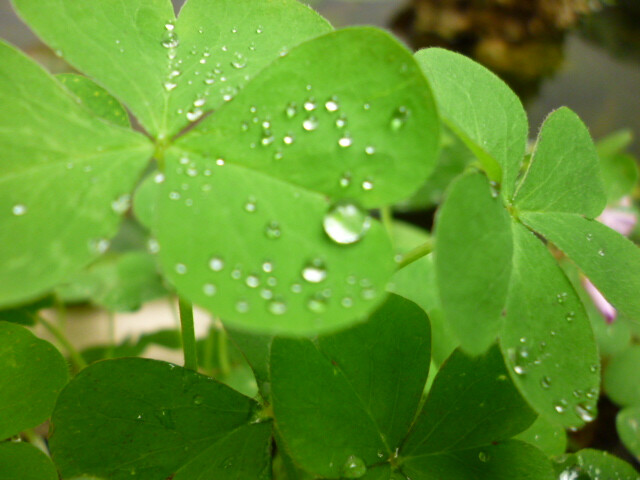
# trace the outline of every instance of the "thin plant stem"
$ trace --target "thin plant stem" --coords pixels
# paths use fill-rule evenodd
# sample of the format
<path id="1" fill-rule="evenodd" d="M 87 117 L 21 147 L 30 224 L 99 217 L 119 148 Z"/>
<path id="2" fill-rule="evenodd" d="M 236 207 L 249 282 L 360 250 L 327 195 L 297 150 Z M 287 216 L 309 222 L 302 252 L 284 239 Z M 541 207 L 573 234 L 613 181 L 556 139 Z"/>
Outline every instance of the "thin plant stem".
<path id="1" fill-rule="evenodd" d="M 431 238 L 424 243 L 416 247 L 402 256 L 398 262 L 397 269 L 399 270 L 427 255 L 433 251 L 435 241 Z"/>
<path id="2" fill-rule="evenodd" d="M 218 330 L 218 346 L 217 350 L 218 354 L 218 361 L 221 375 L 224 377 L 228 376 L 230 374 L 231 370 L 229 359 L 228 348 L 228 340 L 226 331 L 222 328 L 223 329 Z"/>
<path id="3" fill-rule="evenodd" d="M 210 327 L 206 338 L 204 343 L 203 356 L 200 362 L 202 368 L 206 373 L 212 374 L 214 369 L 213 358 L 216 348 L 216 335 L 217 330 L 212 327 Z"/>
<path id="4" fill-rule="evenodd" d="M 197 347 L 195 333 L 193 313 L 193 306 L 179 297 L 179 309 L 181 325 L 182 341 L 185 368 L 197 371 L 198 367 L 197 360 Z"/>
<path id="5" fill-rule="evenodd" d="M 66 337 L 60 328 L 51 322 L 39 315 L 34 315 L 34 318 L 48 330 L 63 348 L 67 353 L 74 367 L 79 371 L 83 369 L 87 366 L 87 363 L 79 352 Z"/>

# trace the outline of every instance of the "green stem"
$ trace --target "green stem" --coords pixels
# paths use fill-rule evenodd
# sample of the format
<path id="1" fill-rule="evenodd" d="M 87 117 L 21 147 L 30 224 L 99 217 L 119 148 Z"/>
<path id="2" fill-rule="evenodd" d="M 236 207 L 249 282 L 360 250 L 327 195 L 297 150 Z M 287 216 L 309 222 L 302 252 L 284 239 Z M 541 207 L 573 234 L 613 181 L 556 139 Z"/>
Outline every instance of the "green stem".
<path id="1" fill-rule="evenodd" d="M 218 360 L 221 374 L 224 378 L 229 375 L 231 371 L 228 352 L 228 341 L 226 332 L 223 328 L 218 331 Z"/>
<path id="2" fill-rule="evenodd" d="M 185 368 L 197 371 L 197 349 L 194 324 L 193 309 L 191 304 L 179 298 L 179 308 L 181 325 L 182 341 L 184 356 Z"/>
<path id="3" fill-rule="evenodd" d="M 216 344 L 215 346 L 217 332 L 214 328 L 210 327 L 206 338 L 204 344 L 203 357 L 200 361 L 200 365 L 202 369 L 209 374 L 214 374 L 214 369 L 213 357 L 216 349 Z"/>
<path id="4" fill-rule="evenodd" d="M 47 329 L 66 351 L 71 361 L 77 370 L 79 371 L 83 369 L 87 366 L 87 363 L 78 351 L 69 341 L 61 330 L 55 325 L 39 315 L 35 315 L 35 319 Z"/>
<path id="5" fill-rule="evenodd" d="M 397 269 L 399 270 L 416 261 L 432 252 L 434 248 L 434 241 L 431 237 L 429 240 L 408 252 L 402 256 L 398 263 Z"/>

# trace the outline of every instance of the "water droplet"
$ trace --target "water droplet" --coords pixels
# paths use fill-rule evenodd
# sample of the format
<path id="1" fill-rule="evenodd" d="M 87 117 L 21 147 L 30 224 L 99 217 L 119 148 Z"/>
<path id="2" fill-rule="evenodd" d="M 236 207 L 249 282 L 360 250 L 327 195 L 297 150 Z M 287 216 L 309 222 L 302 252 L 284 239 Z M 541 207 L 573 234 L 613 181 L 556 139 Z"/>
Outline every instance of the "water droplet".
<path id="1" fill-rule="evenodd" d="M 488 462 L 490 458 L 490 455 L 483 451 L 480 451 L 478 455 L 479 460 L 484 463 Z"/>
<path id="2" fill-rule="evenodd" d="M 337 243 L 342 244 L 351 244 L 357 242 L 362 239 L 370 227 L 371 223 L 371 219 L 367 212 L 354 203 L 347 201 L 340 201 L 333 205 L 326 214 L 323 221 L 324 230 L 331 239 Z"/>
<path id="3" fill-rule="evenodd" d="M 563 399 L 560 399 L 554 406 L 554 410 L 558 413 L 562 414 L 566 412 L 567 405 L 567 401 Z"/>
<path id="4" fill-rule="evenodd" d="M 281 315 L 287 312 L 287 306 L 286 304 L 283 300 L 279 299 L 272 299 L 268 304 L 267 308 L 269 312 L 275 315 Z"/>
<path id="5" fill-rule="evenodd" d="M 365 149 L 365 153 L 368 155 L 372 155 L 375 154 L 376 150 L 375 147 L 371 146 L 367 146 Z"/>
<path id="6" fill-rule="evenodd" d="M 604 249 L 600 249 L 599 248 L 598 255 L 602 257 L 606 254 Z"/>
<path id="7" fill-rule="evenodd" d="M 540 381 L 540 384 L 543 389 L 549 389 L 551 385 L 551 378 L 548 376 L 543 376 Z"/>
<path id="8" fill-rule="evenodd" d="M 173 90 L 177 87 L 177 83 L 171 82 L 172 81 L 167 81 L 164 83 L 164 87 L 167 92 L 169 92 Z"/>
<path id="9" fill-rule="evenodd" d="M 314 295 L 308 299 L 307 307 L 311 312 L 316 313 L 322 313 L 326 311 L 327 305 L 325 297 L 321 295 Z"/>
<path id="10" fill-rule="evenodd" d="M 353 142 L 352 138 L 347 134 L 346 134 L 338 140 L 338 142 L 339 146 L 343 148 L 347 148 L 351 146 Z"/>
<path id="11" fill-rule="evenodd" d="M 314 283 L 319 283 L 326 279 L 327 273 L 326 267 L 322 259 L 316 258 L 311 261 L 303 268 L 302 272 L 302 276 L 307 282 Z"/>
<path id="12" fill-rule="evenodd" d="M 261 290 L 260 294 L 261 298 L 266 299 L 264 300 L 269 300 L 273 298 L 273 294 L 272 290 L 265 288 Z"/>
<path id="13" fill-rule="evenodd" d="M 347 124 L 347 120 L 346 116 L 343 115 L 338 118 L 337 118 L 335 123 L 337 128 L 341 129 L 344 128 Z"/>
<path id="14" fill-rule="evenodd" d="M 368 191 L 372 190 L 374 186 L 373 182 L 370 180 L 364 180 L 361 185 L 363 190 Z"/>
<path id="15" fill-rule="evenodd" d="M 201 395 L 195 395 L 193 398 L 193 403 L 198 406 L 202 405 L 204 402 L 204 397 Z"/>
<path id="16" fill-rule="evenodd" d="M 363 460 L 355 455 L 350 455 L 347 459 L 344 464 L 342 470 L 342 476 L 348 479 L 359 478 L 363 477 L 366 473 L 367 469 L 365 464 Z"/>
<path id="17" fill-rule="evenodd" d="M 250 307 L 249 303 L 245 300 L 241 300 L 236 303 L 236 311 L 240 313 L 245 313 L 249 311 Z"/>
<path id="18" fill-rule="evenodd" d="M 302 291 L 302 287 L 299 283 L 295 283 L 291 285 L 290 289 L 292 293 L 299 293 Z"/>
<path id="19" fill-rule="evenodd" d="M 26 214 L 27 212 L 27 208 L 25 205 L 21 204 L 17 204 L 12 207 L 12 211 L 13 215 L 17 216 L 21 216 Z"/>
<path id="20" fill-rule="evenodd" d="M 283 143 L 287 145 L 292 145 L 295 139 L 293 135 L 294 134 L 288 133 L 283 139 Z"/>
<path id="21" fill-rule="evenodd" d="M 304 130 L 309 131 L 315 131 L 318 126 L 318 121 L 316 117 L 312 116 L 308 118 L 303 122 L 303 126 Z"/>
<path id="22" fill-rule="evenodd" d="M 343 297 L 341 301 L 341 305 L 345 308 L 351 308 L 353 305 L 353 300 L 349 297 Z"/>
<path id="23" fill-rule="evenodd" d="M 265 273 L 269 273 L 273 271 L 273 265 L 271 262 L 267 261 L 262 264 L 262 269 Z"/>
<path id="24" fill-rule="evenodd" d="M 272 239 L 276 239 L 280 238 L 281 234 L 281 229 L 279 223 L 276 221 L 271 221 L 266 225 L 265 230 L 265 234 L 267 238 Z"/>
<path id="25" fill-rule="evenodd" d="M 572 322 L 574 320 L 575 316 L 576 315 L 574 311 L 570 311 L 569 313 L 568 311 L 565 317 L 565 318 L 568 322 Z"/>
<path id="26" fill-rule="evenodd" d="M 587 233 L 586 237 L 587 241 L 592 241 L 593 238 L 593 234 L 591 233 Z"/>
<path id="27" fill-rule="evenodd" d="M 113 211 L 117 214 L 123 214 L 129 209 L 131 202 L 131 198 L 130 194 L 123 194 L 111 203 L 111 207 Z"/>
<path id="28" fill-rule="evenodd" d="M 156 254 L 160 251 L 160 247 L 159 243 L 156 239 L 152 238 L 149 238 L 147 242 L 147 249 L 150 254 Z"/>
<path id="29" fill-rule="evenodd" d="M 242 276 L 242 270 L 238 266 L 232 270 L 231 274 L 231 278 L 235 280 L 239 280 Z"/>
<path id="30" fill-rule="evenodd" d="M 568 296 L 567 292 L 562 292 L 557 295 L 557 300 L 559 304 L 563 304 L 566 300 Z"/>
<path id="31" fill-rule="evenodd" d="M 332 97 L 332 98 L 328 100 L 325 104 L 325 107 L 327 111 L 331 112 L 335 112 L 339 109 L 339 105 L 336 97 Z"/>
<path id="32" fill-rule="evenodd" d="M 401 105 L 394 113 L 391 120 L 390 125 L 392 130 L 397 131 L 404 127 L 410 115 L 410 111 L 405 107 Z"/>
<path id="33" fill-rule="evenodd" d="M 215 256 L 210 259 L 209 264 L 209 268 L 214 271 L 217 272 L 221 271 L 224 267 L 224 262 L 222 258 Z"/>
<path id="34" fill-rule="evenodd" d="M 212 284 L 208 283 L 204 285 L 203 286 L 203 291 L 206 296 L 212 296 L 216 294 L 217 290 L 216 286 Z"/>
<path id="35" fill-rule="evenodd" d="M 255 275 L 249 275 L 245 280 L 246 285 L 251 288 L 255 288 L 259 286 L 260 282 L 260 279 Z"/>
<path id="36" fill-rule="evenodd" d="M 95 239 L 89 241 L 89 249 L 94 252 L 100 254 L 101 254 L 107 251 L 110 245 L 110 241 L 106 239 Z"/>
<path id="37" fill-rule="evenodd" d="M 262 26 L 258 26 L 257 30 L 256 28 L 256 33 L 259 34 L 263 33 L 263 28 Z"/>
<path id="38" fill-rule="evenodd" d="M 349 172 L 345 172 L 341 177 L 339 180 L 339 185 L 343 188 L 347 188 L 351 183 L 351 173 Z"/>
<path id="39" fill-rule="evenodd" d="M 580 403 L 574 406 L 574 411 L 585 423 L 589 423 L 595 420 L 596 416 L 594 407 L 592 405 L 584 403 Z"/>
<path id="40" fill-rule="evenodd" d="M 232 66 L 237 69 L 241 69 L 245 68 L 247 64 L 247 60 L 245 56 L 241 53 L 237 51 L 234 55 L 234 59 L 231 63 Z"/>
<path id="41" fill-rule="evenodd" d="M 224 159 L 220 158 L 219 157 L 216 161 L 216 165 L 219 166 L 224 166 L 225 164 L 225 163 Z"/>
<path id="42" fill-rule="evenodd" d="M 255 198 L 251 198 L 245 203 L 244 208 L 245 211 L 251 213 L 255 212 L 257 208 L 257 204 Z"/>
<path id="43" fill-rule="evenodd" d="M 175 266 L 175 272 L 181 275 L 185 274 L 187 271 L 187 266 L 181 263 L 177 263 Z"/>
<path id="44" fill-rule="evenodd" d="M 288 104 L 285 110 L 286 117 L 290 119 L 296 116 L 297 112 L 297 105 L 293 102 Z"/>
<path id="45" fill-rule="evenodd" d="M 313 98 L 309 98 L 303 105 L 304 109 L 308 112 L 314 111 L 315 110 L 317 106 L 314 99 Z"/>
<path id="46" fill-rule="evenodd" d="M 590 372 L 593 373 L 597 373 L 599 369 L 599 365 L 597 364 L 592 364 L 590 367 Z"/>
<path id="47" fill-rule="evenodd" d="M 203 110 L 199 108 L 195 108 L 195 109 L 189 111 L 186 115 L 187 119 L 191 122 L 195 122 L 196 121 L 203 115 Z"/>

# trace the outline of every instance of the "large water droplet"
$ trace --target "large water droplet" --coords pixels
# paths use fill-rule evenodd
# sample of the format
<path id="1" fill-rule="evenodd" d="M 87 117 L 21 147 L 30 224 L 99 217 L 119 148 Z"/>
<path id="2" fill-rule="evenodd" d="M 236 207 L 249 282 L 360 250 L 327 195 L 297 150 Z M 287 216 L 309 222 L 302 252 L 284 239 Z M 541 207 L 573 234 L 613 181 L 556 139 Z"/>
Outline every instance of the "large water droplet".
<path id="1" fill-rule="evenodd" d="M 324 230 L 331 239 L 337 243 L 342 244 L 351 244 L 357 242 L 363 238 L 371 225 L 371 219 L 366 211 L 353 202 L 347 201 L 339 201 L 331 207 L 325 216 L 323 222 Z"/>
<path id="2" fill-rule="evenodd" d="M 247 64 L 247 60 L 245 56 L 241 53 L 240 52 L 236 52 L 233 59 L 231 63 L 232 66 L 237 69 L 241 69 L 245 68 Z"/>
<path id="3" fill-rule="evenodd" d="M 344 464 L 342 470 L 342 477 L 350 479 L 357 478 L 361 478 L 366 474 L 367 468 L 363 460 L 355 455 L 350 455 L 347 459 Z"/>
<path id="4" fill-rule="evenodd" d="M 209 264 L 209 268 L 214 271 L 217 272 L 221 271 L 224 267 L 224 260 L 219 257 L 215 256 L 210 259 Z"/>
<path id="5" fill-rule="evenodd" d="M 316 258 L 311 261 L 303 268 L 302 273 L 302 277 L 308 282 L 313 283 L 317 283 L 321 282 L 326 279 L 327 274 L 326 265 L 322 259 Z"/>
<path id="6" fill-rule="evenodd" d="M 12 207 L 12 211 L 13 215 L 17 216 L 21 216 L 27 213 L 27 208 L 25 205 L 21 204 L 17 204 Z"/>

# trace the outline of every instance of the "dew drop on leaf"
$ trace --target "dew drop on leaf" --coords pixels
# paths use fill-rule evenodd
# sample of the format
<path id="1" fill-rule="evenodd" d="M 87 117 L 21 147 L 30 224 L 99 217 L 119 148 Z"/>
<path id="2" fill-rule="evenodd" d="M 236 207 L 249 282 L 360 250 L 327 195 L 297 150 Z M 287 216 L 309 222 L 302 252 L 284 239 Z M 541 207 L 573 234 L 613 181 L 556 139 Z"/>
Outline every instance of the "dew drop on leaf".
<path id="1" fill-rule="evenodd" d="M 554 408 L 556 412 L 561 414 L 565 413 L 567 408 L 567 404 L 566 400 L 562 399 L 557 402 L 554 406 Z"/>
<path id="2" fill-rule="evenodd" d="M 339 109 L 339 105 L 337 99 L 334 96 L 325 103 L 325 107 L 328 112 L 335 112 Z"/>
<path id="3" fill-rule="evenodd" d="M 97 253 L 101 254 L 105 252 L 106 252 L 110 245 L 110 244 L 109 240 L 105 239 L 94 239 L 89 241 L 89 249 L 94 252 Z"/>
<path id="4" fill-rule="evenodd" d="M 540 381 L 540 384 L 543 389 L 549 389 L 551 385 L 551 378 L 548 376 L 543 376 Z"/>
<path id="5" fill-rule="evenodd" d="M 352 138 L 349 135 L 345 135 L 339 139 L 338 142 L 339 146 L 343 148 L 347 148 L 351 146 L 353 142 Z"/>
<path id="6" fill-rule="evenodd" d="M 256 211 L 257 207 L 256 201 L 254 198 L 250 198 L 245 204 L 243 209 L 247 212 L 252 213 Z"/>
<path id="7" fill-rule="evenodd" d="M 365 153 L 368 155 L 373 155 L 376 151 L 375 147 L 371 146 L 367 146 L 365 149 Z"/>
<path id="8" fill-rule="evenodd" d="M 245 280 L 246 285 L 251 288 L 255 288 L 259 286 L 260 282 L 259 278 L 255 275 L 249 275 Z"/>
<path id="9" fill-rule="evenodd" d="M 290 103 L 289 103 L 285 109 L 285 113 L 286 117 L 290 119 L 294 117 L 297 113 L 297 107 L 296 103 L 292 102 Z"/>
<path id="10" fill-rule="evenodd" d="M 480 451 L 478 455 L 479 460 L 484 463 L 488 462 L 490 458 L 489 454 L 483 451 Z"/>
<path id="11" fill-rule="evenodd" d="M 265 230 L 265 236 L 269 239 L 276 239 L 280 238 L 281 234 L 281 229 L 279 223 L 276 221 L 271 221 L 266 225 Z"/>
<path id="12" fill-rule="evenodd" d="M 244 313 L 248 312 L 250 307 L 248 302 L 244 300 L 241 300 L 236 303 L 236 311 L 240 313 Z"/>
<path id="13" fill-rule="evenodd" d="M 323 313 L 327 307 L 327 303 L 325 298 L 321 295 L 315 295 L 308 299 L 307 307 L 311 312 L 316 313 Z"/>
<path id="14" fill-rule="evenodd" d="M 588 423 L 594 421 L 596 417 L 596 415 L 594 411 L 594 407 L 588 404 L 584 403 L 580 403 L 574 406 L 574 411 L 584 422 Z"/>
<path id="15" fill-rule="evenodd" d="M 193 397 L 193 401 L 194 405 L 200 406 L 201 405 L 204 403 L 204 397 L 201 395 L 196 395 Z"/>
<path id="16" fill-rule="evenodd" d="M 119 197 L 111 203 L 112 210 L 117 214 L 123 214 L 130 208 L 131 202 L 131 198 L 130 194 L 124 194 Z"/>
<path id="17" fill-rule="evenodd" d="M 402 106 L 396 110 L 392 116 L 391 123 L 390 121 L 390 126 L 393 131 L 397 131 L 404 127 L 407 121 L 410 114 L 409 110 L 406 107 Z"/>
<path id="18" fill-rule="evenodd" d="M 371 191 L 374 187 L 373 181 L 368 179 L 362 182 L 362 189 L 366 191 Z"/>
<path id="19" fill-rule="evenodd" d="M 215 256 L 210 259 L 209 264 L 209 268 L 213 271 L 217 272 L 221 271 L 224 267 L 224 262 L 222 258 Z"/>
<path id="20" fill-rule="evenodd" d="M 267 261 L 262 264 L 262 269 L 265 273 L 269 273 L 273 271 L 273 265 L 271 262 Z"/>
<path id="21" fill-rule="evenodd" d="M 175 266 L 175 270 L 177 274 L 183 275 L 187 273 L 187 269 L 186 265 L 181 263 L 177 263 Z"/>
<path id="22" fill-rule="evenodd" d="M 13 215 L 17 216 L 21 216 L 27 213 L 27 208 L 25 205 L 21 204 L 17 204 L 12 207 L 12 211 Z"/>
<path id="23" fill-rule="evenodd" d="M 353 300 L 349 297 L 343 297 L 341 301 L 341 305 L 345 308 L 351 308 L 353 305 Z"/>
<path id="24" fill-rule="evenodd" d="M 302 272 L 302 276 L 307 282 L 312 283 L 319 283 L 325 280 L 327 276 L 327 272 L 325 264 L 321 259 L 317 258 L 311 261 L 303 268 Z"/>
<path id="25" fill-rule="evenodd" d="M 309 98 L 303 105 L 304 109 L 308 112 L 314 111 L 315 110 L 317 106 L 314 99 L 313 98 Z"/>
<path id="26" fill-rule="evenodd" d="M 310 132 L 311 131 L 315 131 L 318 126 L 318 120 L 316 117 L 312 116 L 303 121 L 303 129 Z"/>
<path id="27" fill-rule="evenodd" d="M 342 470 L 342 477 L 350 479 L 354 479 L 363 477 L 366 473 L 367 469 L 365 464 L 363 460 L 355 455 L 350 455 L 347 459 L 344 464 Z"/>
<path id="28" fill-rule="evenodd" d="M 214 296 L 217 291 L 217 289 L 215 285 L 208 283 L 203 286 L 203 291 L 206 296 Z"/>
<path id="29" fill-rule="evenodd" d="M 350 244 L 355 243 L 362 239 L 371 225 L 371 219 L 366 211 L 356 204 L 349 201 L 340 201 L 333 205 L 326 214 L 323 221 L 323 226 L 326 233 L 332 240 L 339 244 Z"/>
<path id="30" fill-rule="evenodd" d="M 272 299 L 268 304 L 267 308 L 270 313 L 276 315 L 281 315 L 287 312 L 287 305 L 283 300 L 279 299 Z"/>

